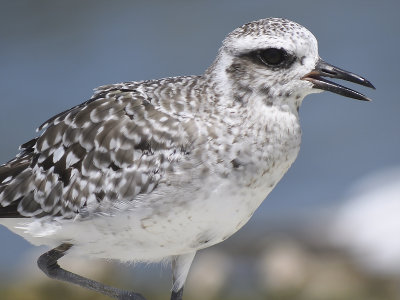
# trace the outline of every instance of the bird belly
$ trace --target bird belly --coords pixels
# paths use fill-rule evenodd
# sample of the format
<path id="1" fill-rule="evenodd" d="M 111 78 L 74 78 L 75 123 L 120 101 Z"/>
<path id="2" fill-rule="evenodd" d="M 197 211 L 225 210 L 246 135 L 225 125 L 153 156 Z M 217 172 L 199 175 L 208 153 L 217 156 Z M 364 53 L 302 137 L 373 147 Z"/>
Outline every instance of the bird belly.
<path id="1" fill-rule="evenodd" d="M 245 225 L 262 202 L 272 190 L 287 170 L 294 159 L 276 163 L 276 167 L 262 175 L 256 174 L 246 180 L 235 174 L 223 180 L 219 178 L 209 178 L 202 184 L 204 188 L 194 193 L 190 191 L 184 191 L 180 194 L 176 194 L 176 198 L 169 196 L 170 202 L 163 199 L 157 199 L 158 205 L 152 204 L 151 208 L 135 208 L 110 216 L 101 216 L 86 221 L 66 224 L 56 235 L 63 240 L 71 239 L 75 247 L 71 249 L 71 254 L 83 255 L 88 254 L 92 257 L 116 259 L 123 261 L 159 261 L 169 256 L 184 254 L 208 247 L 223 241 L 232 235 Z"/>

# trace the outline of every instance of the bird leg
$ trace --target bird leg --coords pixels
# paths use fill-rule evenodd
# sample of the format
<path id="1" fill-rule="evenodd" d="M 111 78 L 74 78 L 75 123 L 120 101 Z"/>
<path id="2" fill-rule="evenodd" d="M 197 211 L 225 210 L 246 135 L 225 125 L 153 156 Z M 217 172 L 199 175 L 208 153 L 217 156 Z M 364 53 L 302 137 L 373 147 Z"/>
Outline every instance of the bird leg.
<path id="1" fill-rule="evenodd" d="M 58 260 L 63 257 L 66 253 L 72 246 L 72 244 L 64 243 L 59 246 L 41 255 L 38 259 L 37 263 L 39 267 L 48 277 L 59 280 L 75 284 L 80 286 L 100 293 L 116 299 L 123 300 L 146 300 L 142 295 L 129 291 L 121 290 L 81 276 L 71 272 L 65 270 L 58 265 Z M 175 299 L 181 299 L 180 297 Z"/>
<path id="2" fill-rule="evenodd" d="M 182 300 L 183 292 L 183 287 L 181 288 L 177 291 L 178 292 L 172 291 L 170 300 Z"/>
<path id="3" fill-rule="evenodd" d="M 185 283 L 189 270 L 195 256 L 196 252 L 193 252 L 181 255 L 172 257 L 172 266 L 173 282 L 173 286 L 170 300 L 182 300 L 184 283 Z"/>

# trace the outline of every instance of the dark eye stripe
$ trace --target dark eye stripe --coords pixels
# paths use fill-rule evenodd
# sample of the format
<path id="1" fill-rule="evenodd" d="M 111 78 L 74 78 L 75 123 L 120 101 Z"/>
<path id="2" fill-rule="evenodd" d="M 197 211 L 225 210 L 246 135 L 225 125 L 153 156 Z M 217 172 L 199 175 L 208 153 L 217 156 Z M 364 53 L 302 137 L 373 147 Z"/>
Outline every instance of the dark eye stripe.
<path id="1" fill-rule="evenodd" d="M 261 49 L 253 51 L 240 55 L 242 57 L 246 57 L 255 63 L 263 65 L 273 69 L 278 68 L 289 68 L 295 60 L 296 58 L 295 56 L 290 54 L 283 49 L 275 48 L 267 48 L 265 49 Z"/>

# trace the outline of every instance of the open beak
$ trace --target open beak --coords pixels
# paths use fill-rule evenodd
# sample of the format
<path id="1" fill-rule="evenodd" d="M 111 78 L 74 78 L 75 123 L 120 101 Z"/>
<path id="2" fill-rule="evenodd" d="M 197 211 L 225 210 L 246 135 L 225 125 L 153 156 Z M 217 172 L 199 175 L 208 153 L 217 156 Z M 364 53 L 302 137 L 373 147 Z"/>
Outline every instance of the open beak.
<path id="1" fill-rule="evenodd" d="M 365 101 L 371 101 L 371 99 L 364 95 L 358 92 L 328 80 L 322 77 L 327 77 L 345 80 L 375 89 L 375 88 L 369 81 L 364 78 L 360 76 L 331 65 L 327 63 L 321 59 L 319 59 L 316 65 L 314 70 L 302 77 L 303 80 L 307 80 L 314 84 L 313 88 L 324 90 L 339 94 L 343 96 Z"/>

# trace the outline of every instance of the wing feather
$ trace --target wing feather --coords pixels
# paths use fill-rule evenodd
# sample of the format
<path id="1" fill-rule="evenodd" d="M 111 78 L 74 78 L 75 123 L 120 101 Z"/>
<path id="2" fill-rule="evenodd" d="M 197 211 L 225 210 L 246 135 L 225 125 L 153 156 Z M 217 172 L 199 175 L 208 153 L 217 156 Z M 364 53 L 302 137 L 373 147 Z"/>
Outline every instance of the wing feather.
<path id="1" fill-rule="evenodd" d="M 55 216 L 65 218 L 72 218 L 83 211 L 97 211 L 105 202 L 112 203 L 119 201 L 133 201 L 137 195 L 151 193 L 157 186 L 168 166 L 174 163 L 171 155 L 187 148 L 190 138 L 184 134 L 185 128 L 181 122 L 181 117 L 175 111 L 168 111 L 173 105 L 157 98 L 154 93 L 151 98 L 142 90 L 146 82 L 106 86 L 98 89 L 91 99 L 51 118 L 38 128 L 43 131 L 39 137 L 31 140 L 20 147 L 22 151 L 16 158 L 0 167 L 0 217 L 32 217 Z M 148 83 L 148 89 L 157 89 L 157 84 L 153 81 Z M 169 91 L 170 102 L 175 96 Z"/>

